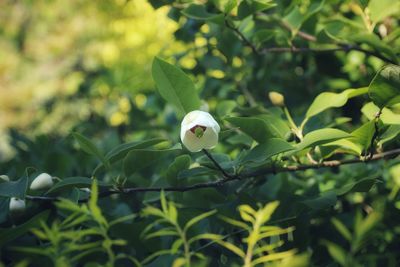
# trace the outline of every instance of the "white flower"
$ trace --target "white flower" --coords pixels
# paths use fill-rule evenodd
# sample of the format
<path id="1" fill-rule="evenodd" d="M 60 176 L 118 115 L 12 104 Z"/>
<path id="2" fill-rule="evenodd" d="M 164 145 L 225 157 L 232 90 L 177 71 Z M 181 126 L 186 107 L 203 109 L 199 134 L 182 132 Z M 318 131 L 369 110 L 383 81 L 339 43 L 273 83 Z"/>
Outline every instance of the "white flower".
<path id="1" fill-rule="evenodd" d="M 21 212 L 25 210 L 26 206 L 25 201 L 21 199 L 13 197 L 10 198 L 9 208 L 11 212 Z"/>
<path id="2" fill-rule="evenodd" d="M 220 127 L 213 117 L 209 113 L 202 111 L 196 110 L 188 113 L 184 118 L 181 124 L 181 130 L 180 135 L 182 142 L 189 151 L 193 152 L 197 152 L 203 149 L 210 149 L 216 146 L 218 142 L 218 134 L 220 131 Z"/>
<path id="3" fill-rule="evenodd" d="M 31 190 L 38 190 L 47 189 L 53 186 L 53 177 L 46 173 L 42 173 L 35 178 L 31 184 L 30 187 Z"/>

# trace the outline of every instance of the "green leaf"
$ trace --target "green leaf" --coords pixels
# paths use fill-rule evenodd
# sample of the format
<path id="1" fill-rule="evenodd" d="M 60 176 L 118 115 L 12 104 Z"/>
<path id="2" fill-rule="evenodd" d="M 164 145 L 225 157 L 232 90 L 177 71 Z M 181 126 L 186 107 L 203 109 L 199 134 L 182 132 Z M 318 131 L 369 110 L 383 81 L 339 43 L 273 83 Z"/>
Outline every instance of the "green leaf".
<path id="1" fill-rule="evenodd" d="M 373 22 L 376 23 L 381 21 L 387 17 L 392 15 L 399 14 L 400 12 L 400 3 L 399 1 L 387 0 L 370 0 L 368 4 L 368 8 L 370 12 L 370 17 Z"/>
<path id="2" fill-rule="evenodd" d="M 294 147 L 284 140 L 282 139 L 276 138 L 272 138 L 262 144 L 257 145 L 257 146 L 250 150 L 248 154 L 243 158 L 242 162 L 252 161 L 255 162 L 259 162 L 264 161 L 270 158 L 275 155 L 294 149 Z"/>
<path id="3" fill-rule="evenodd" d="M 263 120 L 267 125 L 267 126 L 273 134 L 275 136 L 284 139 L 289 132 L 291 131 L 289 126 L 287 122 L 280 117 L 281 112 L 278 114 L 273 113 L 269 114 L 265 114 L 259 115 L 256 117 L 259 118 Z"/>
<path id="4" fill-rule="evenodd" d="M 400 114 L 394 113 L 391 109 L 387 108 L 383 108 L 381 111 L 380 120 L 385 124 L 394 124 L 399 125 L 400 123 Z M 370 120 L 373 120 L 378 112 L 379 112 L 379 107 L 378 107 L 371 102 L 369 102 L 363 106 L 361 110 L 364 115 Z"/>
<path id="5" fill-rule="evenodd" d="M 9 210 L 9 198 L 1 197 L 0 198 L 0 224 L 7 220 L 7 218 Z"/>
<path id="6" fill-rule="evenodd" d="M 179 236 L 179 235 L 176 231 L 172 229 L 173 230 L 171 230 L 162 229 L 157 231 L 146 235 L 145 238 L 145 239 L 149 239 L 158 237 L 171 236 Z"/>
<path id="7" fill-rule="evenodd" d="M 30 219 L 26 222 L 13 228 L 0 228 L 0 247 L 3 247 L 3 245 L 21 236 L 29 231 L 33 228 L 39 227 L 41 221 L 46 221 L 50 213 L 50 210 L 46 210 L 36 215 Z"/>
<path id="8" fill-rule="evenodd" d="M 297 145 L 297 150 L 301 150 L 320 145 L 346 138 L 349 138 L 351 135 L 341 130 L 330 128 L 323 128 L 325 129 L 321 129 L 313 131 L 305 135 L 303 141 Z"/>
<path id="9" fill-rule="evenodd" d="M 341 107 L 347 103 L 348 99 L 364 94 L 368 93 L 368 89 L 366 86 L 365 88 L 353 89 L 348 89 L 340 93 L 325 92 L 318 95 L 310 106 L 306 113 L 306 118 L 309 118 L 318 114 L 330 108 L 335 107 Z"/>
<path id="10" fill-rule="evenodd" d="M 199 109 L 201 103 L 196 90 L 193 82 L 182 70 L 171 64 L 157 57 L 155 57 L 153 61 L 152 68 L 152 74 L 158 90 L 161 96 L 168 102 L 172 104 L 177 108 L 181 115 L 185 114 L 191 111 Z"/>
<path id="11" fill-rule="evenodd" d="M 347 256 L 345 250 L 336 244 L 329 241 L 324 240 L 323 243 L 327 248 L 329 253 L 334 260 L 343 266 L 346 266 Z"/>
<path id="12" fill-rule="evenodd" d="M 335 192 L 331 191 L 329 191 L 324 193 L 318 197 L 313 199 L 302 201 L 302 203 L 303 203 L 312 209 L 317 210 L 326 209 L 331 207 L 335 205 L 337 200 L 337 198 Z"/>
<path id="13" fill-rule="evenodd" d="M 263 143 L 273 137 L 280 137 L 278 132 L 265 122 L 263 119 L 255 117 L 230 117 L 224 119 L 238 128 L 243 132 L 251 137 L 259 143 Z"/>
<path id="14" fill-rule="evenodd" d="M 256 259 L 255 259 L 251 262 L 251 266 L 255 266 L 262 263 L 265 263 L 278 260 L 290 258 L 296 253 L 296 249 L 292 249 L 287 251 L 281 252 L 276 252 L 268 255 L 262 256 Z"/>
<path id="15" fill-rule="evenodd" d="M 87 153 L 96 157 L 106 166 L 109 167 L 109 163 L 106 159 L 102 153 L 95 145 L 91 140 L 84 136 L 76 132 L 73 132 L 72 134 L 73 136 L 78 142 L 82 150 L 83 150 Z"/>
<path id="16" fill-rule="evenodd" d="M 375 122 L 373 121 L 369 121 L 351 133 L 352 137 L 349 139 L 353 142 L 359 144 L 364 151 L 365 151 L 370 147 L 372 139 L 374 135 L 375 131 Z"/>
<path id="17" fill-rule="evenodd" d="M 351 233 L 350 232 L 347 228 L 342 222 L 335 218 L 332 218 L 331 221 L 332 223 L 335 227 L 342 235 L 346 240 L 351 241 L 352 237 Z"/>
<path id="18" fill-rule="evenodd" d="M 105 155 L 106 160 L 111 164 L 123 159 L 131 150 L 136 149 L 140 149 L 147 148 L 154 145 L 158 144 L 164 141 L 166 141 L 166 139 L 160 138 L 153 138 L 155 139 L 151 139 L 142 141 L 138 141 L 121 144 L 114 148 Z M 96 176 L 97 173 L 105 169 L 103 164 L 99 164 L 95 169 L 93 172 L 93 176 Z"/>
<path id="19" fill-rule="evenodd" d="M 89 187 L 93 184 L 93 179 L 85 177 L 70 177 L 63 179 L 59 182 L 55 184 L 52 188 L 48 190 L 46 194 L 52 193 L 58 191 L 74 187 L 82 188 L 83 187 Z M 98 185 L 104 187 L 110 187 L 111 185 L 101 181 L 98 181 Z"/>
<path id="20" fill-rule="evenodd" d="M 169 149 L 162 150 L 148 149 L 135 149 L 130 151 L 125 158 L 123 162 L 124 168 L 124 172 L 127 177 L 138 171 L 150 166 L 159 160 L 166 156 L 179 151 L 182 149 L 179 143 L 178 145 Z"/>
<path id="21" fill-rule="evenodd" d="M 184 228 L 185 233 L 191 226 L 192 226 L 202 220 L 210 216 L 214 215 L 217 211 L 218 210 L 213 210 L 206 212 L 199 215 L 193 218 L 187 222 Z"/>
<path id="22" fill-rule="evenodd" d="M 259 45 L 260 45 L 265 42 L 274 38 L 277 33 L 277 31 L 276 30 L 264 29 L 263 29 L 256 32 L 255 31 L 254 38 L 253 36 L 255 42 Z"/>
<path id="23" fill-rule="evenodd" d="M 178 179 L 183 179 L 192 178 L 200 176 L 211 175 L 216 173 L 216 171 L 205 167 L 196 167 L 188 169 L 187 169 L 180 171 L 178 175 Z"/>
<path id="24" fill-rule="evenodd" d="M 395 139 L 400 133 L 400 125 L 390 125 L 387 129 L 386 131 L 381 134 L 379 143 L 382 144 L 384 144 L 388 142 L 393 140 L 393 141 L 397 140 Z"/>
<path id="25" fill-rule="evenodd" d="M 175 186 L 178 184 L 178 174 L 183 170 L 184 170 L 188 169 L 191 163 L 191 157 L 188 155 L 181 155 L 176 158 L 175 159 L 173 163 L 169 166 L 166 172 L 166 178 L 169 184 Z"/>
<path id="26" fill-rule="evenodd" d="M 304 11 L 298 6 L 294 6 L 290 12 L 283 19 L 284 23 L 285 23 L 291 28 L 293 36 L 297 34 L 298 30 L 300 29 L 304 22 L 308 20 L 311 16 L 317 13 L 323 6 L 325 1 L 312 1 L 310 5 L 306 8 L 308 9 Z"/>
<path id="27" fill-rule="evenodd" d="M 223 24 L 224 22 L 224 14 L 220 13 L 220 14 L 211 13 L 206 10 L 205 5 L 190 4 L 188 7 L 181 11 L 181 13 L 190 18 L 200 20 L 204 20 L 212 22 L 219 24 Z"/>
<path id="28" fill-rule="evenodd" d="M 380 53 L 385 55 L 394 61 L 398 62 L 396 54 L 391 46 L 385 44 L 382 40 L 381 41 L 377 35 L 369 33 L 365 33 L 359 34 L 349 33 L 346 37 L 347 40 L 350 40 L 354 42 L 362 44 L 366 44 L 372 48 Z"/>
<path id="29" fill-rule="evenodd" d="M 382 218 L 382 214 L 378 212 L 370 212 L 372 213 L 368 214 L 366 218 L 362 221 L 360 225 L 356 230 L 356 236 L 357 234 L 360 238 L 367 234 L 370 230 L 376 226 Z"/>
<path id="30" fill-rule="evenodd" d="M 277 4 L 272 0 L 254 0 L 250 1 L 252 5 L 252 9 L 253 13 L 264 11 L 271 8 L 275 7 Z"/>
<path id="31" fill-rule="evenodd" d="M 343 186 L 342 188 L 335 190 L 336 194 L 339 196 L 346 194 L 350 192 L 368 192 L 371 188 L 372 186 L 376 184 L 378 180 L 377 179 L 376 177 L 372 178 L 370 177 L 366 177 L 368 178 L 361 179 L 355 182 L 349 183 Z"/>
<path id="32" fill-rule="evenodd" d="M 5 182 L 0 183 L 0 196 L 5 197 L 15 197 L 24 199 L 28 186 L 28 177 L 29 176 L 25 175 L 17 181 L 13 181 Z"/>
<path id="33" fill-rule="evenodd" d="M 373 100 L 374 104 L 381 108 L 395 104 L 400 102 L 400 66 L 394 65 L 387 65 L 380 69 L 374 78 L 369 86 L 369 97 Z"/>

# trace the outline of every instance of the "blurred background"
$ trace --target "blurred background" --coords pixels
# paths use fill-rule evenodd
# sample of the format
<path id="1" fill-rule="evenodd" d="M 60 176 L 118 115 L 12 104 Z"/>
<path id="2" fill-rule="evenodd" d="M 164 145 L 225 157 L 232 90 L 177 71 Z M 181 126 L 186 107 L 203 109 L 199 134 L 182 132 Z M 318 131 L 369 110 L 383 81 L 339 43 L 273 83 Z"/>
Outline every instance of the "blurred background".
<path id="1" fill-rule="evenodd" d="M 6 161 L 15 156 L 12 132 L 18 132 L 30 138 L 41 135 L 65 136 L 79 123 L 92 122 L 96 129 L 118 127 L 132 123 L 132 118 L 128 115 L 134 105 L 139 110 L 143 108 L 148 100 L 146 94 L 153 86 L 150 69 L 153 57 L 160 53 L 165 55 L 174 54 L 184 50 L 184 46 L 173 38 L 173 33 L 177 30 L 178 24 L 167 17 L 168 7 L 155 9 L 145 0 L 126 1 L 122 0 L 88 1 L 81 0 L 27 1 L 0 1 L 0 161 Z"/>

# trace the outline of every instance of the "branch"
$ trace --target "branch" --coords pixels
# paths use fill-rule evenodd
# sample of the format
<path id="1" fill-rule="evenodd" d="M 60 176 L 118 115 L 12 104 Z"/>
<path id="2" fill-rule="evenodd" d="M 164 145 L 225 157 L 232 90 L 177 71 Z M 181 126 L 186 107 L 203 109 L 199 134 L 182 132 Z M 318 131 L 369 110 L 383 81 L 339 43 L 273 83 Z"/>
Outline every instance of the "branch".
<path id="1" fill-rule="evenodd" d="M 357 45 L 340 44 L 336 47 L 328 48 L 321 48 L 299 47 L 301 48 L 293 47 L 277 47 L 263 48 L 258 54 L 279 53 L 285 53 L 289 52 L 294 53 L 325 53 L 341 51 L 346 52 L 353 51 L 358 51 L 368 55 L 376 57 L 386 62 L 393 64 L 397 64 L 397 62 L 387 57 L 376 52 L 367 50 Z"/>
<path id="2" fill-rule="evenodd" d="M 226 179 L 232 179 L 236 178 L 234 176 L 227 173 L 219 164 L 213 157 L 206 149 L 202 149 L 203 153 L 205 153 L 208 158 L 212 161 L 214 165 L 223 175 Z"/>
<path id="3" fill-rule="evenodd" d="M 225 171 L 224 178 L 209 182 L 195 184 L 188 186 L 164 187 L 141 187 L 127 188 L 119 190 L 115 189 L 111 189 L 107 191 L 103 191 L 99 193 L 99 197 L 105 197 L 116 194 L 130 194 L 140 192 L 158 192 L 162 191 L 179 192 L 183 192 L 195 190 L 203 188 L 217 188 L 222 186 L 227 183 L 237 180 L 247 179 L 249 178 L 271 174 L 301 171 L 311 169 L 333 168 L 338 166 L 359 163 L 367 163 L 383 159 L 389 157 L 395 157 L 400 155 L 400 147 L 386 152 L 374 154 L 369 158 L 358 158 L 343 160 L 342 161 L 336 160 L 327 161 L 317 164 L 296 165 L 279 167 L 272 166 L 274 167 L 263 168 L 255 171 L 242 173 L 240 176 L 235 175 L 235 176 L 227 174 Z M 34 196 L 27 195 L 25 199 L 37 201 L 54 201 L 59 199 L 56 197 Z M 79 200 L 79 202 L 86 202 L 89 198 Z M 207 155 L 208 151 L 204 153 Z"/>

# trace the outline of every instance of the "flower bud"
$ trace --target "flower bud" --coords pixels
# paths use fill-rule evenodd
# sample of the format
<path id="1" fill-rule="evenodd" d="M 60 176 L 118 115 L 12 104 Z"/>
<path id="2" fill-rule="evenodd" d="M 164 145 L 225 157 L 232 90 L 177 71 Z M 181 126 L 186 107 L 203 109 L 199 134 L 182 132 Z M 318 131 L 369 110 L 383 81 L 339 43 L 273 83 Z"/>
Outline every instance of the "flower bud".
<path id="1" fill-rule="evenodd" d="M 10 180 L 8 176 L 6 175 L 0 175 L 0 182 L 9 182 Z"/>
<path id="2" fill-rule="evenodd" d="M 53 177 L 46 173 L 42 173 L 35 178 L 31 184 L 30 187 L 31 190 L 40 190 L 47 189 L 53 186 Z"/>
<path id="3" fill-rule="evenodd" d="M 273 91 L 268 94 L 268 95 L 271 102 L 274 106 L 283 107 L 285 105 L 284 102 L 284 96 L 277 92 Z"/>
<path id="4" fill-rule="evenodd" d="M 25 201 L 21 199 L 13 197 L 11 197 L 10 200 L 9 206 L 10 212 L 17 213 L 24 211 L 26 207 Z"/>
<path id="5" fill-rule="evenodd" d="M 197 152 L 203 149 L 210 149 L 216 146 L 218 142 L 218 135 L 220 131 L 220 127 L 213 117 L 209 113 L 202 111 L 196 110 L 188 113 L 184 118 L 181 124 L 181 129 L 180 136 L 182 142 L 189 151 L 193 152 Z"/>

